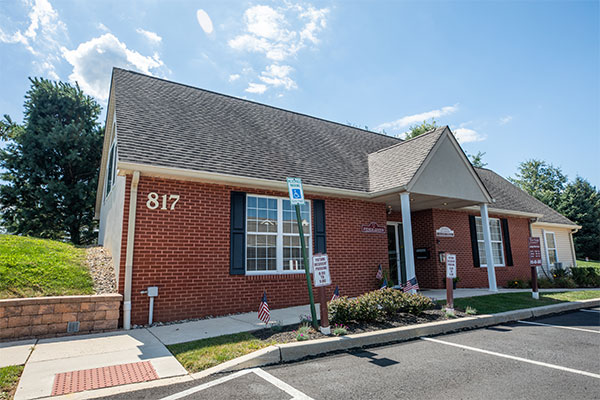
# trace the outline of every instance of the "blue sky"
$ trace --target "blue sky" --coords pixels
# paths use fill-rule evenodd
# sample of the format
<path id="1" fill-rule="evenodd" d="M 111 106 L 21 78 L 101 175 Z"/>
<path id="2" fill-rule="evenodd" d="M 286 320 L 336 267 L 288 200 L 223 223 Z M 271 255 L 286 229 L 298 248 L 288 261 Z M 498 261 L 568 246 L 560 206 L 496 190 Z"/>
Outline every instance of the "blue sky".
<path id="1" fill-rule="evenodd" d="M 484 161 L 503 176 L 513 176 L 518 163 L 529 158 L 542 159 L 561 167 L 571 180 L 578 174 L 600 187 L 600 79 L 600 10 L 598 1 L 461 2 L 455 1 L 376 2 L 318 1 L 311 2 L 275 1 L 62 1 L 54 0 L 0 1 L 0 114 L 8 114 L 20 122 L 28 75 L 76 82 L 105 107 L 113 65 L 339 122 L 347 122 L 400 136 L 410 125 L 431 117 L 451 127 L 468 153 L 485 152 Z"/>

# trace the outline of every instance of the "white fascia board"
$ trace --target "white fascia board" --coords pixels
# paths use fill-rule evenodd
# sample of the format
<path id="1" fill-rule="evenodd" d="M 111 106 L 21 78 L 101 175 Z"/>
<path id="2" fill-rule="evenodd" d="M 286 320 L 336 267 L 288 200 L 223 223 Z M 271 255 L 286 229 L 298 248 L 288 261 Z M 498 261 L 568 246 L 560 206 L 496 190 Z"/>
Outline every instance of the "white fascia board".
<path id="1" fill-rule="evenodd" d="M 543 217 L 543 214 L 527 212 L 509 210 L 493 208 L 488 206 L 488 213 L 491 214 L 505 215 L 521 217 L 539 218 Z M 480 206 L 468 206 L 460 209 L 460 210 L 471 211 L 475 211 L 480 212 Z"/>
<path id="2" fill-rule="evenodd" d="M 582 226 L 577 225 L 563 224 L 559 223 L 541 222 L 539 221 L 531 224 L 534 227 L 547 227 L 560 228 L 564 228 L 574 230 L 578 230 L 582 228 Z"/>

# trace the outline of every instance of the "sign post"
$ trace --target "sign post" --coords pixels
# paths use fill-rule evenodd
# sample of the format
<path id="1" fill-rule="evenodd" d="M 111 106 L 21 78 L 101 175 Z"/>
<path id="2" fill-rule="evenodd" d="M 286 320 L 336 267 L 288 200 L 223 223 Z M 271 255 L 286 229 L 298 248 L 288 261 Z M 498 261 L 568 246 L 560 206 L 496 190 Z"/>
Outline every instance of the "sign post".
<path id="1" fill-rule="evenodd" d="M 298 231 L 300 239 L 303 262 L 306 276 L 311 312 L 312 324 L 315 329 L 318 327 L 317 322 L 310 272 L 303 229 L 300 209 L 300 205 L 304 205 L 304 197 L 302 185 L 300 178 L 287 178 L 288 189 L 291 205 L 295 206 L 296 215 L 297 219 Z"/>
<path id="2" fill-rule="evenodd" d="M 315 254 L 313 258 L 314 282 L 315 286 L 319 288 L 320 310 L 320 329 L 321 333 L 328 335 L 331 333 L 328 318 L 327 300 L 325 291 L 325 287 L 331 284 L 331 280 L 329 271 L 328 258 L 327 254 Z"/>
<path id="3" fill-rule="evenodd" d="M 537 280 L 537 267 L 542 265 L 541 250 L 540 238 L 536 237 L 528 237 L 528 244 L 529 256 L 531 271 L 532 293 L 532 298 L 539 299 L 538 285 Z"/>
<path id="4" fill-rule="evenodd" d="M 456 254 L 446 254 L 446 278 L 447 302 L 446 309 L 454 311 L 453 298 L 453 279 L 457 277 L 456 272 L 457 267 L 456 262 Z"/>

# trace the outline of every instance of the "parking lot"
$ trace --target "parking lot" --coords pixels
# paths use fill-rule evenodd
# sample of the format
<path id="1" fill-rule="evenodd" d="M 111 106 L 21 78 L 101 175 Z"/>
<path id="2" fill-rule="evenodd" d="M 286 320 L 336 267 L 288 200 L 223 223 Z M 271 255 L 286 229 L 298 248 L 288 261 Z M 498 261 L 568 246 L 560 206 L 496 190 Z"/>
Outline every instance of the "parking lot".
<path id="1" fill-rule="evenodd" d="M 394 399 L 398 398 L 525 399 L 598 399 L 600 392 L 600 307 L 558 315 L 417 340 L 359 351 L 343 353 L 294 363 L 237 372 L 188 383 L 124 394 L 111 398 L 184 399 L 236 399 L 247 398 L 274 399 Z"/>

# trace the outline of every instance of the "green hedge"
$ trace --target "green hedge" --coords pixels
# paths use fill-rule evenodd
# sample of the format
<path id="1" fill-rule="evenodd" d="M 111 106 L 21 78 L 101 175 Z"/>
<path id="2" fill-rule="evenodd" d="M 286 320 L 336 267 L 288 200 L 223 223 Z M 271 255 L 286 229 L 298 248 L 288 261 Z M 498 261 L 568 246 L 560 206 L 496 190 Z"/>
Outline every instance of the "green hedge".
<path id="1" fill-rule="evenodd" d="M 600 268 L 594 267 L 576 267 L 571 269 L 572 277 L 576 284 L 580 287 L 600 287 Z"/>
<path id="2" fill-rule="evenodd" d="M 328 303 L 329 318 L 332 323 L 338 323 L 345 324 L 353 321 L 360 322 L 366 322 L 381 321 L 398 313 L 405 312 L 417 315 L 428 309 L 433 308 L 433 301 L 428 297 L 418 294 L 403 293 L 402 291 L 391 289 L 384 289 L 370 292 L 353 299 L 344 296 Z"/>

